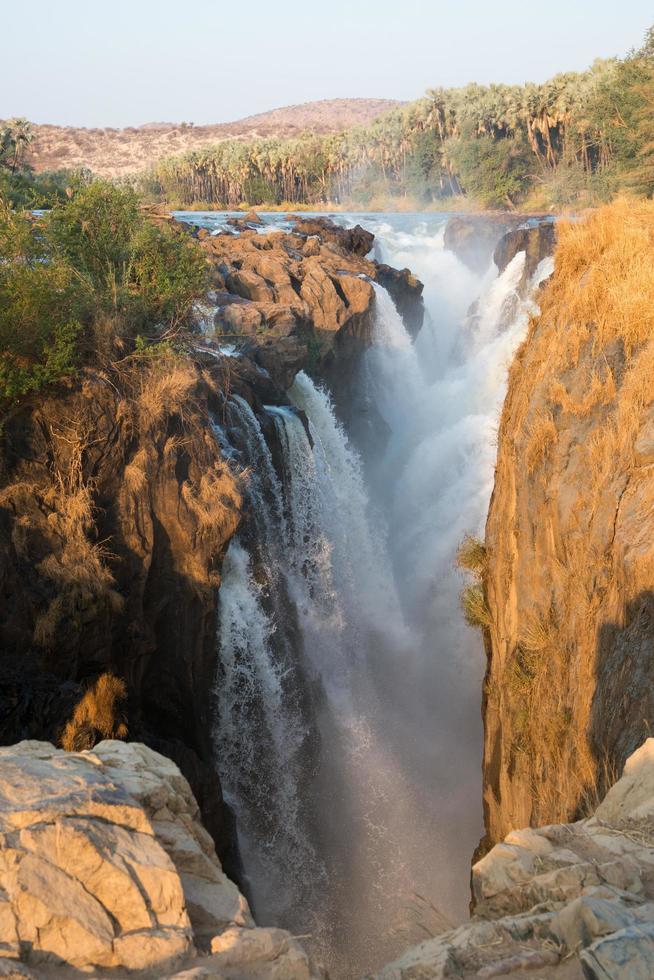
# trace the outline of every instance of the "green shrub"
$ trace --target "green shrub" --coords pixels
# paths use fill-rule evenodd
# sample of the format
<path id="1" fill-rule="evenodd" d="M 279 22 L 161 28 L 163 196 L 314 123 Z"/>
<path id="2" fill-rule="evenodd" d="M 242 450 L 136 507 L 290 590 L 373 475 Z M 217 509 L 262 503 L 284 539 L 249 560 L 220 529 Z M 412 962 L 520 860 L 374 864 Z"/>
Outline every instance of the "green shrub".
<path id="1" fill-rule="evenodd" d="M 29 221 L 4 209 L 0 214 L 0 360 L 0 401 L 10 401 L 61 377 L 72 370 L 77 360 L 78 341 L 88 306 L 88 298 L 80 288 L 73 269 L 65 262 L 50 257 L 44 258 Z"/>
<path id="2" fill-rule="evenodd" d="M 46 233 L 54 251 L 75 267 L 94 294 L 97 309 L 124 320 L 123 333 L 129 335 L 159 326 L 176 327 L 188 314 L 194 301 L 206 285 L 206 267 L 201 250 L 187 234 L 169 226 L 160 227 L 152 223 L 140 212 L 138 198 L 132 189 L 122 189 L 108 183 L 97 181 L 78 191 L 68 203 L 55 207 L 47 220 Z"/>
<path id="3" fill-rule="evenodd" d="M 201 248 L 186 234 L 175 227 L 154 225 L 141 213 L 135 193 L 100 181 L 89 184 L 78 184 L 70 199 L 60 202 L 40 220 L 13 212 L 0 198 L 0 403 L 6 404 L 72 372 L 79 363 L 108 362 L 133 350 L 140 335 L 144 345 L 172 336 L 183 323 L 206 284 L 206 267 Z"/>

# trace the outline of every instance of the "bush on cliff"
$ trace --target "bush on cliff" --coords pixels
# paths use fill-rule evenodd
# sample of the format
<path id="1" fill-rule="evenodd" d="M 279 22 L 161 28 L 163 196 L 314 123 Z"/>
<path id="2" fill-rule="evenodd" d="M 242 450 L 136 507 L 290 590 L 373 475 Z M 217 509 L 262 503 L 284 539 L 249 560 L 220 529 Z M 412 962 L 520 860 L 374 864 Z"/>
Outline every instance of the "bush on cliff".
<path id="1" fill-rule="evenodd" d="M 20 397 L 72 372 L 78 364 L 100 361 L 106 365 L 118 356 L 131 353 L 138 336 L 160 340 L 176 333 L 205 287 L 205 263 L 199 247 L 185 234 L 173 227 L 153 225 L 140 211 L 136 194 L 101 181 L 83 186 L 41 218 L 15 213 L 0 199 L 0 403 L 6 407 Z"/>
<path id="2" fill-rule="evenodd" d="M 91 292 L 97 310 L 120 318 L 129 335 L 155 326 L 176 327 L 189 313 L 193 303 L 205 286 L 205 263 L 201 252 L 187 234 L 174 228 L 152 224 L 139 210 L 139 200 L 134 191 L 98 181 L 80 189 L 69 202 L 55 207 L 47 219 L 46 236 L 54 253 L 62 257 L 76 269 L 84 286 Z"/>
<path id="3" fill-rule="evenodd" d="M 41 387 L 68 372 L 73 366 L 87 304 L 72 267 L 54 255 L 44 259 L 43 248 L 27 218 L 15 215 L 5 207 L 0 212 L 0 380 L 0 400 L 9 401 Z"/>

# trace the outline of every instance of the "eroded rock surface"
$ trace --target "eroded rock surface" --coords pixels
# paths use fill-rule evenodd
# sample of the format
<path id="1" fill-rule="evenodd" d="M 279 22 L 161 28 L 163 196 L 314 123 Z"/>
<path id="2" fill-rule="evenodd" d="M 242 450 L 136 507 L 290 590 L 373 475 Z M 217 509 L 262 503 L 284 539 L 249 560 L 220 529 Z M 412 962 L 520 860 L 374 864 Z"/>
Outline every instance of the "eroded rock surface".
<path id="1" fill-rule="evenodd" d="M 172 762 L 141 744 L 103 741 L 91 752 L 65 753 L 44 742 L 27 741 L 0 750 L 0 976 L 68 976 L 68 967 L 92 976 L 138 974 L 160 977 L 253 977 L 307 980 L 316 974 L 305 951 L 286 931 L 255 928 L 245 899 L 222 871 L 212 840 L 200 822 L 199 809 L 186 780 Z"/>
<path id="2" fill-rule="evenodd" d="M 214 332 L 241 345 L 245 342 L 254 361 L 267 370 L 278 385 L 288 387 L 299 368 L 308 368 L 328 384 L 341 418 L 350 420 L 352 400 L 356 400 L 357 374 L 362 353 L 370 346 L 374 327 L 375 293 L 371 282 L 377 282 L 388 290 L 412 335 L 417 334 L 424 320 L 423 285 L 407 270 L 397 270 L 366 258 L 375 236 L 361 228 L 345 229 L 327 219 L 296 219 L 293 232 L 272 231 L 261 234 L 241 221 L 239 235 L 224 232 L 214 235 L 198 234 L 210 266 L 214 289 L 211 300 L 215 303 Z"/>
<path id="3" fill-rule="evenodd" d="M 513 831 L 473 867 L 474 915 L 470 923 L 419 944 L 380 972 L 379 980 L 437 980 L 441 978 L 537 977 L 541 980 L 639 980 L 654 977 L 654 739 L 648 739 L 626 764 L 623 776 L 611 789 L 592 817 L 573 823 Z"/>

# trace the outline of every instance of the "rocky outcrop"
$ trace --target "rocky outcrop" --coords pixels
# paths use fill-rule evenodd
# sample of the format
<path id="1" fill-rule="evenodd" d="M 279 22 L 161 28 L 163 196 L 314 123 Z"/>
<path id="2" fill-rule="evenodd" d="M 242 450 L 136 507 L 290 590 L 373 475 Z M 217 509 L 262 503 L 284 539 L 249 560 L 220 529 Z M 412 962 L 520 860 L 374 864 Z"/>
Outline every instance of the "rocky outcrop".
<path id="1" fill-rule="evenodd" d="M 296 372 L 303 367 L 328 384 L 340 417 L 347 422 L 356 411 L 353 405 L 362 353 L 370 346 L 374 324 L 375 293 L 371 282 L 377 282 L 386 287 L 414 337 L 423 323 L 422 284 L 407 270 L 398 270 L 364 258 L 371 248 L 375 236 L 361 228 L 345 229 L 326 219 L 296 219 L 293 233 L 274 231 L 262 234 L 247 228 L 237 236 L 227 233 L 211 235 L 197 231 L 209 262 L 214 288 L 211 296 L 216 308 L 214 323 L 216 334 L 246 344 L 245 351 L 283 387 L 289 387 Z"/>
<path id="2" fill-rule="evenodd" d="M 574 823 L 513 831 L 473 867 L 472 877 L 475 911 L 470 923 L 419 944 L 380 972 L 379 980 L 417 980 L 421 978 L 483 978 L 533 975 L 546 980 L 646 978 L 654 975 L 654 739 L 649 739 L 628 761 L 623 775 L 590 818 Z"/>
<path id="3" fill-rule="evenodd" d="M 448 220 L 444 234 L 444 247 L 458 256 L 460 260 L 474 272 L 482 274 L 488 269 L 498 242 L 506 233 L 519 227 L 524 221 L 524 216 L 504 214 L 458 215 Z"/>
<path id="4" fill-rule="evenodd" d="M 484 795 L 487 848 L 514 828 L 573 819 L 584 812 L 654 725 L 654 555 L 653 550 L 654 440 L 652 372 L 654 363 L 653 205 L 619 202 L 579 222 L 559 224 L 554 274 L 539 295 L 540 315 L 534 318 L 513 363 L 500 427 L 495 485 L 487 523 L 483 577 L 487 607 L 483 614 L 489 665 L 484 686 Z"/>
<path id="5" fill-rule="evenodd" d="M 316 974 L 305 951 L 289 934 L 277 929 L 255 929 L 245 898 L 223 872 L 211 838 L 200 822 L 199 808 L 184 777 L 172 762 L 141 744 L 103 741 L 92 752 L 65 753 L 44 742 L 26 741 L 0 751 L 0 975 L 39 977 L 69 976 L 69 967 L 88 976 L 116 975 L 200 978 L 253 977 L 308 980 Z"/>
<path id="6" fill-rule="evenodd" d="M 335 246 L 346 254 L 350 253 L 364 257 L 371 251 L 374 240 L 374 235 L 357 224 L 352 228 L 344 228 L 325 218 L 308 218 L 294 217 L 295 232 L 310 237 L 317 237 L 324 243 Z"/>

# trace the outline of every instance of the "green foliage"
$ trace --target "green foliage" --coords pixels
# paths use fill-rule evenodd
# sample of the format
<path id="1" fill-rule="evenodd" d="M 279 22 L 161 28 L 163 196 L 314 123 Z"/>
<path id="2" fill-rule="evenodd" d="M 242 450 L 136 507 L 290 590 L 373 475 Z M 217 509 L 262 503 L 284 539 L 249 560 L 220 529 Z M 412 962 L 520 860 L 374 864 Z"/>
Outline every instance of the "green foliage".
<path id="1" fill-rule="evenodd" d="M 100 181 L 85 185 L 80 182 L 70 197 L 39 219 L 15 212 L 0 202 L 0 402 L 6 404 L 72 372 L 78 365 L 99 360 L 108 361 L 137 347 L 142 350 L 175 334 L 206 285 L 206 267 L 201 249 L 183 231 L 151 223 L 140 211 L 135 193 Z"/>
<path id="2" fill-rule="evenodd" d="M 616 174 L 623 178 L 623 183 L 640 193 L 650 196 L 654 193 L 654 114 L 652 110 L 654 103 L 654 28 L 648 32 L 645 43 L 641 49 L 632 53 L 623 61 L 616 64 L 614 69 L 598 86 L 588 106 L 589 116 L 601 133 L 600 140 L 605 164 L 611 163 Z"/>
<path id="3" fill-rule="evenodd" d="M 134 191 L 121 189 L 111 184 L 97 181 L 78 191 L 68 202 L 56 206 L 48 216 L 47 235 L 57 251 L 65 257 L 89 282 L 96 291 L 101 293 L 112 288 L 116 280 L 122 279 L 130 258 L 131 242 L 139 224 L 139 209 L 137 196 Z"/>
<path id="4" fill-rule="evenodd" d="M 450 141 L 447 146 L 448 156 L 458 174 L 462 189 L 485 206 L 493 207 L 514 206 L 523 199 L 530 187 L 530 180 L 536 170 L 536 164 L 533 154 L 521 139 L 494 139 L 488 135 L 477 138 L 469 137 Z"/>
<path id="5" fill-rule="evenodd" d="M 67 264 L 53 257 L 45 260 L 30 222 L 2 207 L 0 211 L 0 374 L 0 401 L 11 400 L 39 388 L 72 370 L 76 361 L 77 339 L 82 329 L 81 322 L 86 306 L 86 296 L 79 290 L 73 269 Z"/>
<path id="6" fill-rule="evenodd" d="M 22 117 L 11 119 L 0 125 L 0 168 L 5 167 L 14 173 L 21 168 L 27 147 L 32 143 L 34 137 L 31 126 L 28 120 Z"/>
<path id="7" fill-rule="evenodd" d="M 30 169 L 24 168 L 13 173 L 8 169 L 0 169 L 0 196 L 13 210 L 27 210 L 48 209 L 63 203 L 80 187 L 89 183 L 91 179 L 91 172 L 85 169 L 72 171 L 62 170 L 54 172 L 33 173 Z"/>
<path id="8" fill-rule="evenodd" d="M 122 189 L 108 183 L 97 181 L 79 189 L 69 202 L 55 207 L 47 219 L 45 233 L 55 253 L 61 256 L 77 270 L 88 289 L 92 292 L 97 310 L 122 321 L 123 333 L 129 335 L 159 325 L 175 328 L 188 314 L 193 302 L 205 287 L 206 267 L 202 253 L 188 235 L 167 225 L 159 226 L 148 221 L 140 212 L 138 197 L 132 189 Z"/>

